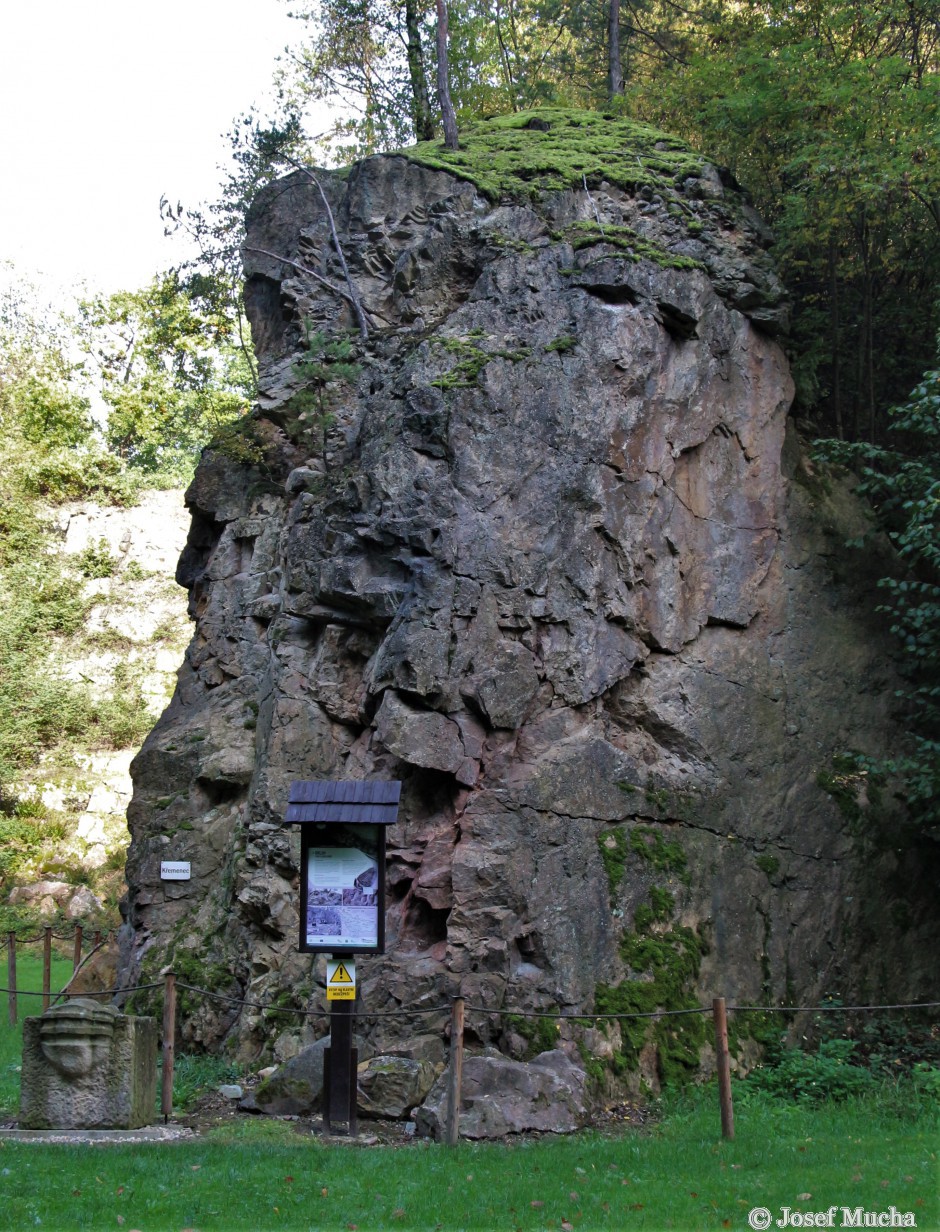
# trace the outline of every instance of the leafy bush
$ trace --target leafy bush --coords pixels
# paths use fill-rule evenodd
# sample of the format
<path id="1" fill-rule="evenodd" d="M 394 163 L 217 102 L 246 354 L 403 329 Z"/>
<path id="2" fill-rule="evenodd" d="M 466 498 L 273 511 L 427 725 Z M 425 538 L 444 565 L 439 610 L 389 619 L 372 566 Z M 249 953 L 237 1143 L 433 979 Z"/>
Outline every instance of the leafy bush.
<path id="1" fill-rule="evenodd" d="M 78 566 L 83 577 L 90 579 L 101 579 L 113 576 L 118 567 L 118 560 L 112 554 L 107 540 L 102 536 L 96 543 L 90 542 L 78 555 Z"/>
<path id="2" fill-rule="evenodd" d="M 783 1051 L 774 1063 L 756 1068 L 745 1080 L 752 1088 L 802 1104 L 811 1104 L 831 1100 L 841 1100 L 866 1093 L 875 1087 L 876 1080 L 870 1071 L 854 1063 L 855 1042 L 842 1039 L 822 1041 L 816 1054 L 793 1049 Z"/>
<path id="3" fill-rule="evenodd" d="M 878 609 L 888 615 L 909 684 L 897 693 L 909 738 L 908 749 L 876 762 L 856 757 L 858 769 L 899 776 L 910 814 L 932 838 L 940 838 L 940 671 L 940 393 L 940 369 L 928 371 L 905 405 L 890 409 L 890 429 L 897 447 L 887 448 L 861 442 L 817 441 L 817 456 L 820 460 L 853 468 L 861 474 L 857 491 L 871 501 L 881 528 L 886 531 L 900 556 L 897 574 L 878 581 L 886 599 Z M 848 546 L 865 547 L 860 540 Z"/>
<path id="4" fill-rule="evenodd" d="M 98 449 L 85 449 L 79 450 L 61 447 L 47 452 L 32 450 L 20 466 L 20 481 L 25 494 L 56 504 L 74 500 L 93 499 L 103 504 L 130 506 L 136 502 L 140 490 L 138 480 L 127 471 L 123 463 L 114 456 Z"/>

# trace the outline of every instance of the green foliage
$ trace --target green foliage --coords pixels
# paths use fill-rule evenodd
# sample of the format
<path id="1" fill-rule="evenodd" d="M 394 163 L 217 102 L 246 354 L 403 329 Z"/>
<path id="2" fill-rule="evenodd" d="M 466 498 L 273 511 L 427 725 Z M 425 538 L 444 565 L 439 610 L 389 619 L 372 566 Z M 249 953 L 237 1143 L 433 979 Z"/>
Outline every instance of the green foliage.
<path id="1" fill-rule="evenodd" d="M 416 119 L 408 57 L 408 38 L 405 9 L 401 4 L 382 2 L 365 7 L 353 0 L 325 0 L 314 7 L 300 5 L 291 15 L 305 23 L 307 36 L 277 75 L 277 86 L 295 115 L 304 112 L 311 102 L 328 101 L 332 110 L 339 105 L 340 117 L 323 140 L 338 161 L 346 161 L 413 140 Z M 428 22 L 429 8 L 421 6 L 417 76 L 425 78 L 424 62 L 434 35 Z"/>
<path id="2" fill-rule="evenodd" d="M 444 391 L 473 387 L 487 364 L 497 357 L 512 362 L 519 362 L 528 358 L 532 352 L 527 346 L 511 350 L 483 345 L 488 341 L 485 330 L 470 330 L 466 337 L 436 337 L 431 340 L 432 344 L 449 355 L 458 357 L 455 365 L 432 380 L 431 384 Z"/>
<path id="3" fill-rule="evenodd" d="M 236 1082 L 242 1077 L 242 1067 L 236 1063 L 223 1057 L 200 1054 L 184 1054 L 175 1057 L 173 1080 L 173 1109 L 186 1112 L 192 1109 L 201 1096 L 221 1085 Z"/>
<path id="4" fill-rule="evenodd" d="M 133 470 L 152 476 L 162 475 L 179 484 L 189 480 L 201 449 L 209 437 L 243 414 L 254 391 L 254 378 L 239 344 L 240 319 L 232 321 L 211 280 L 204 277 L 185 280 L 173 272 L 156 277 L 146 289 L 87 300 L 82 306 L 86 345 L 100 372 L 102 396 L 109 408 L 106 437 L 109 448 Z"/>
<path id="5" fill-rule="evenodd" d="M 595 1008 L 598 1013 L 652 1015 L 655 1011 L 693 1009 L 698 1003 L 692 993 L 706 947 L 702 937 L 683 925 L 665 928 L 675 910 L 674 897 L 666 888 L 653 886 L 648 904 L 640 904 L 634 913 L 633 930 L 622 937 L 620 953 L 631 975 L 615 986 L 599 985 L 595 991 Z M 651 1041 L 656 1047 L 660 1079 L 665 1086 L 691 1081 L 698 1069 L 700 1054 L 707 1037 L 705 1017 L 697 1012 L 666 1017 L 652 1024 L 649 1018 L 620 1019 L 621 1044 L 613 1066 L 618 1073 L 636 1069 L 641 1051 Z"/>
<path id="6" fill-rule="evenodd" d="M 505 1027 L 523 1037 L 528 1043 L 525 1059 L 531 1059 L 546 1051 L 550 1051 L 558 1047 L 559 1035 L 559 1022 L 557 1017 L 532 1018 L 508 1013 L 504 1020 Z"/>
<path id="7" fill-rule="evenodd" d="M 675 907 L 675 901 L 672 893 L 663 887 L 653 886 L 650 890 L 650 904 L 640 904 L 636 909 L 634 916 L 634 927 L 638 933 L 647 932 L 654 923 L 663 922 L 671 918 Z"/>
<path id="8" fill-rule="evenodd" d="M 117 570 L 119 562 L 111 553 L 107 540 L 102 537 L 95 543 L 89 543 L 78 555 L 77 566 L 83 577 L 91 579 L 101 579 L 113 576 Z"/>
<path id="9" fill-rule="evenodd" d="M 544 348 L 546 352 L 556 352 L 559 354 L 566 354 L 572 352 L 577 345 L 577 338 L 572 335 L 565 334 L 557 337 L 547 344 Z"/>
<path id="10" fill-rule="evenodd" d="M 757 867 L 770 879 L 776 875 L 780 867 L 780 863 L 779 858 L 769 853 L 763 853 L 756 858 Z"/>
<path id="11" fill-rule="evenodd" d="M 834 0 L 795 6 L 783 0 L 754 0 L 746 5 L 703 5 L 687 55 L 664 68 L 653 85 L 638 81 L 629 92 L 628 107 L 681 135 L 728 166 L 753 194 L 776 233 L 775 255 L 794 297 L 793 348 L 800 410 L 824 416 L 834 436 L 873 439 L 885 430 L 884 407 L 904 393 L 927 362 L 938 323 L 936 291 L 940 269 L 940 229 L 937 225 L 938 163 L 935 135 L 940 129 L 940 82 L 935 0 L 873 6 Z"/>
<path id="12" fill-rule="evenodd" d="M 752 1071 L 747 1080 L 749 1085 L 779 1098 L 791 1099 L 799 1103 L 813 1104 L 831 1100 L 841 1100 L 871 1091 L 876 1082 L 870 1071 L 854 1063 L 855 1045 L 851 1040 L 834 1040 L 821 1042 L 817 1052 L 810 1053 L 795 1049 L 784 1051 L 775 1064 L 762 1066 Z"/>
<path id="13" fill-rule="evenodd" d="M 6 266 L 0 286 L 0 430 L 45 451 L 61 447 L 81 447 L 94 432 L 87 392 L 81 385 L 82 369 L 70 356 L 69 339 L 71 323 L 64 313 L 40 305 L 36 288 L 18 278 L 11 266 Z"/>
<path id="14" fill-rule="evenodd" d="M 854 831 L 859 832 L 867 810 L 880 804 L 884 773 L 866 757 L 854 750 L 834 755 L 830 766 L 817 772 L 816 782 L 819 787 L 833 798 L 843 816 Z"/>
<path id="15" fill-rule="evenodd" d="M 0 462 L 0 880 L 6 884 L 51 868 L 54 854 L 69 833 L 70 803 L 60 812 L 42 806 L 37 785 L 65 776 L 74 781 L 77 750 L 132 746 L 140 741 L 152 722 L 149 703 L 142 691 L 142 670 L 123 656 L 106 686 L 96 690 L 84 678 L 72 679 L 60 666 L 63 646 L 82 637 L 93 600 L 86 588 L 87 580 L 112 576 L 118 563 L 102 538 L 71 558 L 57 551 L 48 506 L 77 497 L 128 503 L 135 494 L 121 461 L 91 441 L 73 445 L 63 423 L 63 399 L 54 400 L 44 434 L 32 431 L 38 421 L 36 405 L 20 397 L 24 355 L 40 370 L 64 371 L 61 354 L 75 347 L 75 328 L 57 318 L 48 328 L 34 318 L 29 303 L 16 300 L 15 331 L 0 334 L 0 406 L 6 442 Z M 81 869 L 69 866 L 67 875 L 75 881 Z"/>
<path id="16" fill-rule="evenodd" d="M 634 229 L 626 226 L 604 226 L 589 220 L 581 220 L 570 225 L 562 232 L 555 233 L 555 238 L 568 240 L 575 252 L 605 244 L 624 254 L 632 261 L 650 260 L 663 268 L 680 269 L 699 269 L 704 268 L 701 262 L 690 257 L 669 252 L 660 246 L 638 235 Z"/>
<path id="17" fill-rule="evenodd" d="M 362 368 L 353 359 L 355 353 L 352 341 L 345 337 L 330 337 L 325 332 L 313 329 L 309 321 L 304 322 L 304 354 L 293 366 L 294 373 L 300 383 L 299 391 L 293 395 L 291 408 L 296 417 L 294 431 L 297 438 L 325 460 L 328 428 L 335 420 L 331 408 L 340 392 L 338 386 L 354 384 Z"/>
<path id="18" fill-rule="evenodd" d="M 245 237 L 245 219 L 258 193 L 282 172 L 284 156 L 311 161 L 297 111 L 287 106 L 279 119 L 265 125 L 252 110 L 237 117 L 229 134 L 232 168 L 224 178 L 218 198 L 212 204 L 196 207 L 160 200 L 161 215 L 168 233 L 182 231 L 195 246 L 200 256 L 182 266 L 178 274 L 188 294 L 203 306 L 205 313 L 224 327 L 223 341 L 238 351 L 241 376 L 253 389 L 257 376 L 249 332 L 243 311 L 241 246 Z"/>
<path id="19" fill-rule="evenodd" d="M 265 450 L 258 431 L 258 422 L 254 411 L 226 424 L 217 430 L 208 442 L 208 448 L 227 457 L 237 464 L 261 469 L 265 462 Z"/>
<path id="20" fill-rule="evenodd" d="M 140 487 L 138 478 L 128 472 L 120 459 L 97 446 L 78 449 L 60 447 L 47 452 L 33 448 L 22 453 L 17 464 L 18 478 L 25 496 L 38 497 L 51 504 L 84 499 L 93 500 L 105 505 L 131 506 L 137 501 Z"/>
<path id="21" fill-rule="evenodd" d="M 940 370 L 929 371 L 905 404 L 890 410 L 890 428 L 899 447 L 891 448 L 830 440 L 817 443 L 817 456 L 821 461 L 854 467 L 860 471 L 859 493 L 871 500 L 878 522 L 896 546 L 901 566 L 897 575 L 880 579 L 879 586 L 886 597 L 879 610 L 886 613 L 901 654 L 901 666 L 911 683 L 897 695 L 910 740 L 910 750 L 877 760 L 848 752 L 844 773 L 876 784 L 887 775 L 900 777 L 910 815 L 927 833 L 940 837 L 940 651 L 940 405 Z M 849 809 L 857 809 L 856 794 L 836 777 L 826 790 L 842 789 L 836 797 Z"/>

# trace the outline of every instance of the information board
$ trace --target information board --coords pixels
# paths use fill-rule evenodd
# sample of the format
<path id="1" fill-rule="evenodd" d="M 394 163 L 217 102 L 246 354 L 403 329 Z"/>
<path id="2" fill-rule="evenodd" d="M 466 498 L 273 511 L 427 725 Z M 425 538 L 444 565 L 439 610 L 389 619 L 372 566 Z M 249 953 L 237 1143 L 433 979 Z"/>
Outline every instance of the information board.
<path id="1" fill-rule="evenodd" d="M 353 953 L 379 953 L 384 949 L 384 921 L 381 906 L 384 895 L 384 826 L 355 823 L 304 827 L 302 834 L 302 949 L 308 952 Z"/>

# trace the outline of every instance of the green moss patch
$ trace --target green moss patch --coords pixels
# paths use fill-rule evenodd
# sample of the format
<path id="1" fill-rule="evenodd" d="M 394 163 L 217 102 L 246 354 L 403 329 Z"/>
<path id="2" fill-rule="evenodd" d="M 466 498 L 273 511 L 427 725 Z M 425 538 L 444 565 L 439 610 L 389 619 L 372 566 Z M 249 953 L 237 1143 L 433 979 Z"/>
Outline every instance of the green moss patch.
<path id="1" fill-rule="evenodd" d="M 630 847 L 633 852 L 659 872 L 673 873 L 688 885 L 689 879 L 686 855 L 680 843 L 675 840 L 667 840 L 659 833 L 646 826 L 635 826 L 630 834 Z"/>
<path id="2" fill-rule="evenodd" d="M 683 269 L 704 269 L 702 263 L 690 257 L 672 253 L 659 245 L 640 236 L 631 227 L 602 225 L 588 220 L 581 220 L 553 234 L 553 238 L 567 240 L 576 252 L 599 245 L 615 249 L 618 254 L 625 255 L 632 263 L 647 259 L 664 268 Z"/>
<path id="3" fill-rule="evenodd" d="M 497 349 L 487 350 L 481 344 L 486 335 L 481 330 L 474 330 L 465 338 L 456 337 L 434 338 L 431 343 L 458 358 L 453 367 L 433 380 L 430 384 L 444 391 L 471 387 L 476 384 L 480 374 L 487 364 L 495 358 L 502 358 L 514 363 L 528 358 L 530 352 L 528 348 L 513 350 Z"/>
<path id="4" fill-rule="evenodd" d="M 510 1013 L 505 1020 L 507 1028 L 524 1038 L 528 1044 L 525 1059 L 529 1060 L 542 1053 L 558 1048 L 559 1032 L 559 1019 L 555 1017 L 532 1018 Z"/>
<path id="5" fill-rule="evenodd" d="M 462 127 L 458 151 L 447 150 L 441 141 L 423 142 L 400 153 L 421 165 L 466 179 L 491 200 L 536 199 L 543 193 L 581 188 L 586 180 L 589 188 L 606 181 L 632 193 L 643 186 L 670 193 L 687 177 L 700 174 L 703 161 L 677 139 L 650 126 L 599 112 L 545 108 L 495 117 Z M 528 123 L 537 117 L 548 128 L 530 128 Z"/>
<path id="6" fill-rule="evenodd" d="M 600 835 L 597 840 L 599 852 L 607 875 L 610 895 L 612 901 L 623 879 L 628 848 L 625 830 L 620 826 Z"/>
<path id="7" fill-rule="evenodd" d="M 699 1005 L 692 992 L 707 945 L 699 934 L 684 925 L 662 928 L 674 912 L 674 898 L 667 889 L 653 886 L 648 904 L 641 904 L 634 916 L 634 930 L 623 937 L 619 951 L 631 975 L 616 985 L 598 985 L 595 994 L 595 1010 L 607 1014 L 652 1014 L 658 1011 L 691 1010 Z M 697 1073 L 701 1049 L 707 1038 L 707 1017 L 697 1012 L 661 1018 L 655 1022 L 645 1018 L 620 1019 L 621 1047 L 614 1059 L 614 1072 L 624 1073 L 636 1070 L 641 1052 L 650 1041 L 656 1045 L 660 1078 L 664 1085 L 685 1083 Z"/>

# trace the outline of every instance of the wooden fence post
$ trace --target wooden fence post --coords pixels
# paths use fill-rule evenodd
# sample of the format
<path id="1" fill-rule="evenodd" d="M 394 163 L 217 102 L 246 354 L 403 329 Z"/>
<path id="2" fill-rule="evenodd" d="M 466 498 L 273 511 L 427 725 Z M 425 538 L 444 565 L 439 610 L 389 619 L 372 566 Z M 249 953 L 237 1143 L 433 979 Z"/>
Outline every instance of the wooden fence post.
<path id="1" fill-rule="evenodd" d="M 176 1005 L 175 973 L 167 972 L 165 976 L 162 1033 L 162 1069 L 161 1092 L 161 1110 L 165 1122 L 172 1113 L 173 1099 L 173 1076 L 175 1055 Z"/>
<path id="2" fill-rule="evenodd" d="M 16 935 L 14 931 L 9 931 L 7 940 L 8 960 L 8 975 L 7 980 L 8 990 L 8 1019 L 10 1027 L 15 1027 L 17 1023 L 17 997 L 16 974 Z"/>
<path id="3" fill-rule="evenodd" d="M 716 1064 L 717 1068 L 722 1132 L 723 1139 L 734 1139 L 734 1125 L 730 1073 L 730 1060 L 728 1042 L 726 1003 L 723 997 L 713 998 L 713 1015 L 715 1031 Z"/>
<path id="4" fill-rule="evenodd" d="M 79 924 L 75 928 L 73 951 L 73 975 L 77 970 L 81 963 L 83 942 L 83 927 Z"/>
<path id="5" fill-rule="evenodd" d="M 43 943 L 42 999 L 42 1013 L 49 1009 L 50 1002 L 51 980 L 51 956 L 52 928 L 47 926 L 44 930 Z"/>
<path id="6" fill-rule="evenodd" d="M 459 1139 L 459 1119 L 462 1091 L 462 1070 L 464 1043 L 465 1000 L 461 995 L 453 998 L 452 1005 L 449 1082 L 447 1111 L 446 1140 L 449 1145 L 456 1145 Z"/>

